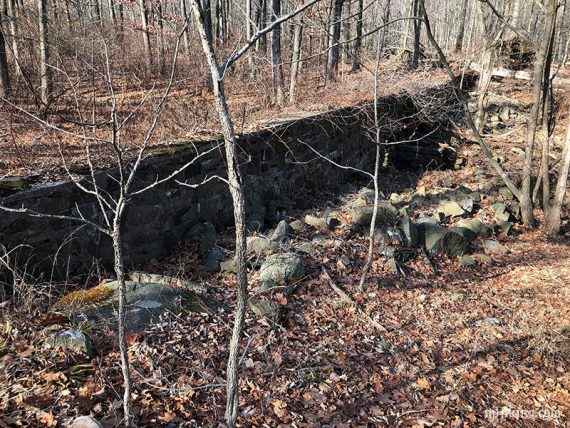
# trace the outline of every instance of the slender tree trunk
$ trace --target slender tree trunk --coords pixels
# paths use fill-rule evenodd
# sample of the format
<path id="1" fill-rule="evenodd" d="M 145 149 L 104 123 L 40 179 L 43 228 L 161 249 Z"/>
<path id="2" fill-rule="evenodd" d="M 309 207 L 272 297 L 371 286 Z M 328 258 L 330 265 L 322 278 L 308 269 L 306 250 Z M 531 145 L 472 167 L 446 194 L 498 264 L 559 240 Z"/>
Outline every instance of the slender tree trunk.
<path id="1" fill-rule="evenodd" d="M 353 54 L 352 72 L 360 71 L 361 65 L 361 55 L 362 43 L 363 21 L 363 0 L 358 0 L 358 7 L 356 27 L 356 35 L 354 43 Z"/>
<path id="2" fill-rule="evenodd" d="M 146 72 L 147 76 L 150 76 L 152 72 L 152 55 L 150 37 L 148 29 L 148 12 L 145 0 L 139 0 L 139 4 L 141 16 L 142 30 L 143 43 L 144 47 L 146 67 Z"/>
<path id="3" fill-rule="evenodd" d="M 333 8 L 331 16 L 331 22 L 329 28 L 329 38 L 328 53 L 326 69 L 326 80 L 330 81 L 334 79 L 338 71 L 340 51 L 340 45 L 339 45 L 341 29 L 341 17 L 344 0 L 333 0 Z"/>
<path id="4" fill-rule="evenodd" d="M 125 335 L 126 329 L 126 284 L 123 259 L 122 251 L 121 224 L 121 214 L 124 208 L 124 200 L 121 196 L 117 205 L 117 212 L 114 219 L 113 230 L 114 267 L 119 287 L 118 328 L 118 336 L 121 364 L 124 386 L 123 404 L 124 418 L 124 423 L 127 428 L 133 426 L 133 417 L 131 409 L 131 381 L 128 351 L 128 346 Z"/>
<path id="5" fill-rule="evenodd" d="M 557 5 L 557 0 L 549 0 L 547 6 L 547 13 L 545 27 L 542 37 L 541 45 L 537 54 L 537 58 L 535 62 L 532 98 L 533 102 L 530 113 L 525 148 L 525 154 L 522 172 L 522 182 L 520 203 L 521 207 L 521 215 L 523 223 L 526 227 L 531 228 L 537 227 L 533 212 L 532 190 L 531 186 L 532 182 L 532 164 L 539 114 L 543 99 L 542 95 L 544 79 L 549 79 L 549 76 L 545 76 L 545 67 L 550 60 L 549 58 L 552 54 L 551 44 L 552 40 L 552 34 L 555 28 Z"/>
<path id="6" fill-rule="evenodd" d="M 478 92 L 477 109 L 475 119 L 475 123 L 478 130 L 482 132 L 486 122 L 486 113 L 488 89 L 492 79 L 492 71 L 494 63 L 494 52 L 493 43 L 490 37 L 488 29 L 485 20 L 485 7 L 484 3 L 479 3 L 479 17 L 480 33 L 482 37 L 481 69 L 479 77 L 477 92 Z"/>
<path id="7" fill-rule="evenodd" d="M 275 101 L 277 105 L 282 105 L 284 98 L 284 86 L 283 67 L 281 51 L 281 27 L 279 24 L 272 32 L 272 64 L 273 82 Z M 281 14 L 281 0 L 271 0 L 272 8 L 272 22 L 279 18 Z"/>
<path id="8" fill-rule="evenodd" d="M 300 67 L 301 67 L 301 49 L 302 43 L 303 27 L 304 23 L 302 17 L 295 26 L 294 32 L 293 47 L 292 60 L 290 81 L 289 100 L 290 103 L 294 103 L 296 95 L 296 89 Z"/>
<path id="9" fill-rule="evenodd" d="M 386 47 L 387 42 L 388 28 L 388 23 L 390 19 L 391 13 L 391 0 L 387 0 L 387 1 L 384 12 L 383 18 L 383 22 L 384 28 L 382 29 L 381 44 L 381 56 L 383 56 L 383 53 Z"/>
<path id="10" fill-rule="evenodd" d="M 19 17 L 17 11 L 16 0 L 6 0 L 7 10 L 9 21 L 9 27 L 11 35 L 12 43 L 12 53 L 16 67 L 16 73 L 21 75 L 20 60 L 19 48 L 18 39 L 19 35 L 18 28 L 18 21 Z"/>
<path id="11" fill-rule="evenodd" d="M 189 58 L 191 53 L 190 48 L 190 36 L 189 29 L 187 28 L 184 33 L 183 39 L 184 43 L 185 53 Z M 188 19 L 188 15 L 186 5 L 186 0 L 180 0 L 181 12 L 185 20 Z"/>
<path id="12" fill-rule="evenodd" d="M 564 202 L 567 187 L 568 177 L 570 170 L 570 107 L 568 110 L 568 123 L 566 139 L 562 155 L 562 161 L 560 167 L 559 174 L 554 197 L 550 204 L 550 209 L 548 214 L 546 217 L 546 232 L 550 235 L 555 235 L 560 233 L 561 217 L 561 213 Z"/>
<path id="13" fill-rule="evenodd" d="M 457 36 L 455 42 L 455 48 L 454 46 L 456 52 L 461 52 L 463 45 L 463 41 L 465 32 L 467 12 L 468 0 L 462 0 L 461 10 L 459 16 L 459 28 Z"/>
<path id="14" fill-rule="evenodd" d="M 208 38 L 212 43 L 213 41 L 212 18 L 211 5 L 211 0 L 201 0 L 202 9 L 203 11 L 205 31 Z"/>
<path id="15" fill-rule="evenodd" d="M 418 18 L 413 20 L 414 38 L 414 46 L 411 64 L 412 69 L 418 68 L 421 51 L 420 39 L 421 35 L 421 22 Z M 412 8 L 412 12 L 414 17 L 419 17 L 419 9 L 418 0 L 413 0 Z"/>
<path id="16" fill-rule="evenodd" d="M 116 25 L 116 16 L 114 0 L 108 0 L 109 15 L 111 22 L 111 24 L 114 28 Z"/>
<path id="17" fill-rule="evenodd" d="M 49 106 L 51 100 L 52 86 L 52 72 L 49 63 L 50 59 L 49 42 L 48 21 L 47 0 L 38 0 L 39 37 L 40 63 L 40 78 L 41 76 L 40 98 L 46 110 Z"/>
<path id="18" fill-rule="evenodd" d="M 265 28 L 267 21 L 267 0 L 261 0 L 260 7 L 259 5 L 257 24 L 258 28 Z M 256 47 L 257 51 L 261 54 L 266 54 L 267 50 L 267 37 L 268 36 L 264 35 L 259 38 Z"/>
<path id="19" fill-rule="evenodd" d="M 159 73 L 161 76 L 164 75 L 165 67 L 165 56 L 164 33 L 164 21 L 162 0 L 157 3 L 157 15 L 158 37 L 158 63 Z"/>
<path id="20" fill-rule="evenodd" d="M 241 339 L 243 335 L 245 313 L 248 296 L 246 261 L 246 224 L 244 196 L 242 180 L 239 165 L 237 151 L 237 139 L 225 96 L 223 82 L 223 74 L 218 63 L 212 43 L 208 38 L 205 22 L 205 18 L 197 0 L 191 0 L 202 43 L 203 49 L 210 67 L 215 103 L 224 135 L 229 187 L 233 202 L 236 237 L 236 250 L 235 255 L 237 266 L 237 301 L 227 369 L 227 401 L 225 417 L 227 426 L 231 428 L 235 427 L 238 415 L 239 394 L 238 383 L 238 369 Z"/>
<path id="21" fill-rule="evenodd" d="M 0 12 L 0 96 L 4 98 L 8 97 L 10 90 L 10 79 L 7 59 L 6 48 L 6 43 L 2 26 L 2 15 Z"/>
<path id="22" fill-rule="evenodd" d="M 252 0 L 246 0 L 246 17 L 245 21 L 246 25 L 246 36 L 248 40 L 252 38 L 252 12 L 253 14 L 252 7 Z M 249 72 L 252 77 L 254 73 L 254 63 L 253 50 L 250 50 L 247 55 L 248 65 Z"/>

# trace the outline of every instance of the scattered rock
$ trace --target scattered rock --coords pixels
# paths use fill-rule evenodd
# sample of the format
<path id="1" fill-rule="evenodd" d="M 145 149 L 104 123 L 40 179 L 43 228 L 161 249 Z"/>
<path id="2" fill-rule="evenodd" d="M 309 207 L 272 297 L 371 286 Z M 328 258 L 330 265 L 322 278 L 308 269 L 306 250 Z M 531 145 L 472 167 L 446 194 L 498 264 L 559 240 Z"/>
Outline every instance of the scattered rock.
<path id="1" fill-rule="evenodd" d="M 274 249 L 278 248 L 278 244 L 275 243 L 264 237 L 256 236 L 252 237 L 247 237 L 247 252 L 254 252 L 259 257 L 263 252 L 268 249 Z"/>
<path id="2" fill-rule="evenodd" d="M 439 181 L 439 185 L 442 187 L 449 188 L 452 186 L 452 181 L 450 177 L 442 177 Z"/>
<path id="3" fill-rule="evenodd" d="M 225 255 L 223 251 L 217 247 L 213 247 L 210 251 L 204 262 L 204 270 L 207 272 L 217 272 L 220 268 L 220 264 L 225 260 Z"/>
<path id="4" fill-rule="evenodd" d="M 411 220 L 408 216 L 404 216 L 403 218 L 399 220 L 398 224 L 402 231 L 406 239 L 408 245 L 413 246 L 418 246 L 418 232 L 417 227 Z"/>
<path id="5" fill-rule="evenodd" d="M 103 428 L 103 427 L 97 420 L 90 416 L 82 416 L 73 420 L 73 421 L 70 426 L 70 428 Z"/>
<path id="6" fill-rule="evenodd" d="M 317 246 L 311 243 L 307 242 L 303 242 L 294 245 L 294 248 L 299 251 L 308 254 L 313 254 L 318 250 Z"/>
<path id="7" fill-rule="evenodd" d="M 391 244 L 402 245 L 404 241 L 402 234 L 399 228 L 391 226 L 385 226 L 385 225 L 375 229 L 374 236 L 375 242 L 382 244 Z"/>
<path id="8" fill-rule="evenodd" d="M 68 349 L 77 352 L 81 352 L 90 357 L 94 356 L 94 348 L 90 337 L 83 332 L 72 329 L 66 329 L 54 333 L 47 338 L 46 342 L 46 346 L 56 349 Z"/>
<path id="9" fill-rule="evenodd" d="M 301 233 L 307 230 L 307 224 L 304 222 L 300 220 L 294 220 L 294 221 L 290 223 L 290 226 L 293 231 L 297 233 Z"/>
<path id="10" fill-rule="evenodd" d="M 466 213 L 470 214 L 473 212 L 474 206 L 474 201 L 472 198 L 468 197 L 469 198 L 465 198 L 460 201 L 459 200 L 459 204 L 463 209 Z"/>
<path id="11" fill-rule="evenodd" d="M 456 225 L 461 228 L 465 228 L 470 230 L 478 236 L 481 237 L 487 237 L 491 235 L 491 231 L 481 220 L 477 219 L 461 219 Z"/>
<path id="12" fill-rule="evenodd" d="M 350 267 L 351 263 L 351 261 L 349 257 L 345 255 L 342 255 L 338 260 L 338 262 L 343 269 L 346 269 Z"/>
<path id="13" fill-rule="evenodd" d="M 451 257 L 455 257 L 464 254 L 467 250 L 468 246 L 468 242 L 463 236 L 444 227 L 427 223 L 422 223 L 418 225 L 418 236 L 420 244 L 425 246 L 426 249 L 432 253 L 439 253 L 446 254 Z"/>
<path id="14" fill-rule="evenodd" d="M 400 274 L 400 269 L 396 260 L 394 259 L 396 258 L 390 258 L 384 262 L 390 272 L 396 274 Z"/>
<path id="15" fill-rule="evenodd" d="M 450 230 L 461 235 L 462 236 L 470 243 L 476 240 L 477 236 L 474 232 L 467 228 L 459 227 L 450 227 L 449 230 Z"/>
<path id="16" fill-rule="evenodd" d="M 220 265 L 220 269 L 222 272 L 237 273 L 237 262 L 235 258 L 233 258 L 228 260 L 221 263 Z"/>
<path id="17" fill-rule="evenodd" d="M 390 224 L 394 224 L 397 219 L 397 210 L 390 204 L 383 203 L 378 205 L 377 217 L 376 221 L 377 225 Z M 369 226 L 373 212 L 373 207 L 367 207 L 353 207 L 352 212 L 352 223 L 358 226 Z"/>
<path id="18" fill-rule="evenodd" d="M 504 321 L 500 319 L 492 317 L 488 317 L 481 320 L 481 323 L 484 324 L 495 326 L 499 326 L 504 325 Z"/>
<path id="19" fill-rule="evenodd" d="M 510 189 L 507 187 L 500 187 L 498 191 L 501 196 L 506 200 L 511 201 L 514 199 L 514 196 Z"/>
<path id="20" fill-rule="evenodd" d="M 444 213 L 445 217 L 457 217 L 461 216 L 465 214 L 465 210 L 462 208 L 460 204 L 454 201 L 450 201 L 442 204 L 438 207 L 438 212 Z"/>
<path id="21" fill-rule="evenodd" d="M 402 207 L 400 206 L 406 205 L 406 203 L 402 197 L 402 196 L 396 193 L 392 193 L 390 196 L 390 203 L 397 208 Z"/>
<path id="22" fill-rule="evenodd" d="M 278 305 L 271 301 L 267 300 L 254 299 L 249 299 L 248 304 L 249 306 L 254 313 L 260 317 L 266 318 L 273 323 L 277 325 L 279 318 L 279 309 Z"/>
<path id="23" fill-rule="evenodd" d="M 278 224 L 272 235 L 270 239 L 271 242 L 277 242 L 282 243 L 289 239 L 290 235 L 292 235 L 293 231 L 289 224 L 285 220 L 281 220 Z"/>
<path id="24" fill-rule="evenodd" d="M 262 281 L 271 280 L 278 282 L 290 279 L 300 279 L 304 274 L 304 267 L 302 261 L 298 256 L 292 254 L 288 254 L 276 254 L 268 256 L 264 263 L 262 265 L 260 271 L 260 278 Z"/>
<path id="25" fill-rule="evenodd" d="M 508 235 L 514 224 L 513 222 L 505 221 L 497 221 L 497 224 L 502 231 L 506 234 Z"/>
<path id="26" fill-rule="evenodd" d="M 437 225 L 438 223 L 438 222 L 435 218 L 426 216 L 420 216 L 422 217 L 418 218 L 417 223 L 418 227 L 421 224 L 426 224 Z"/>
<path id="27" fill-rule="evenodd" d="M 466 267 L 470 267 L 476 265 L 476 261 L 472 256 L 468 255 L 463 255 L 460 259 L 460 264 Z"/>
<path id="28" fill-rule="evenodd" d="M 496 241 L 490 240 L 485 240 L 483 244 L 486 252 L 492 254 L 499 254 L 503 255 L 508 253 L 509 251 L 508 249 Z"/>
<path id="29" fill-rule="evenodd" d="M 305 218 L 305 223 L 316 228 L 324 230 L 331 230 L 335 228 L 340 225 L 340 221 L 334 217 L 330 216 L 323 218 L 316 217 L 308 214 Z"/>
<path id="30" fill-rule="evenodd" d="M 134 282 L 143 283 L 150 283 L 159 284 L 186 289 L 198 294 L 203 294 L 207 292 L 207 289 L 201 285 L 175 277 L 145 272 L 136 271 L 129 274 L 129 279 Z M 117 286 L 116 281 L 106 284 L 103 286 Z"/>
<path id="31" fill-rule="evenodd" d="M 425 186 L 421 186 L 419 187 L 418 187 L 415 193 L 415 194 L 420 196 L 422 197 L 426 197 L 426 188 Z"/>
<path id="32" fill-rule="evenodd" d="M 325 216 L 325 222 L 328 228 L 328 229 L 332 230 L 339 226 L 340 225 L 340 221 L 336 218 L 331 216 L 327 216 L 326 218 Z"/>
<path id="33" fill-rule="evenodd" d="M 187 233 L 186 236 L 188 238 L 197 238 L 200 242 L 198 250 L 200 255 L 206 256 L 211 249 L 216 245 L 218 237 L 217 233 L 213 224 L 209 222 L 194 225 Z"/>

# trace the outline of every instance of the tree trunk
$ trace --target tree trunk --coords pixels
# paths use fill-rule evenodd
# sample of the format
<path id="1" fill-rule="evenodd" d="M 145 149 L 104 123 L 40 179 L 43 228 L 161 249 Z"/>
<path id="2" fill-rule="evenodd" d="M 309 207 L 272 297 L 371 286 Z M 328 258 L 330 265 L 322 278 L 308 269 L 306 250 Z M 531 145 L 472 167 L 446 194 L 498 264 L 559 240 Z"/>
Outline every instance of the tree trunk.
<path id="1" fill-rule="evenodd" d="M 46 110 L 49 106 L 51 100 L 52 86 L 52 72 L 49 66 L 50 57 L 49 52 L 48 19 L 47 0 L 38 0 L 39 37 L 40 63 L 40 78 L 41 76 L 40 98 Z"/>
<path id="2" fill-rule="evenodd" d="M 358 0 L 358 7 L 356 27 L 356 35 L 354 43 L 353 55 L 352 72 L 360 71 L 361 65 L 361 53 L 362 43 L 363 21 L 363 0 Z"/>
<path id="3" fill-rule="evenodd" d="M 292 60 L 290 81 L 289 100 L 290 104 L 295 102 L 296 90 L 299 72 L 301 65 L 301 49 L 302 43 L 303 27 L 304 23 L 302 17 L 295 26 L 294 32 L 293 47 Z"/>
<path id="4" fill-rule="evenodd" d="M 246 25 L 246 36 L 249 41 L 252 36 L 252 0 L 246 0 L 246 17 L 245 21 Z M 247 55 L 248 65 L 249 72 L 252 77 L 254 73 L 254 61 L 253 52 L 254 51 L 250 50 Z"/>
<path id="5" fill-rule="evenodd" d="M 159 73 L 161 76 L 164 75 L 165 69 L 165 56 L 164 33 L 164 28 L 163 6 L 161 0 L 157 2 L 156 10 L 157 9 L 158 43 L 158 63 Z"/>
<path id="6" fill-rule="evenodd" d="M 146 71 L 147 76 L 150 76 L 152 72 L 152 53 L 151 49 L 150 36 L 148 30 L 148 18 L 146 4 L 145 0 L 139 0 L 139 5 L 141 12 L 142 33 L 144 49 L 145 53 Z"/>
<path id="7" fill-rule="evenodd" d="M 272 32 L 272 70 L 273 82 L 275 101 L 277 105 L 282 105 L 284 99 L 283 66 L 281 52 L 281 27 L 279 24 Z M 281 14 L 281 0 L 271 0 L 272 8 L 272 22 L 279 18 Z"/>
<path id="8" fill-rule="evenodd" d="M 243 335 L 243 329 L 247 299 L 248 299 L 246 261 L 246 219 L 243 187 L 237 152 L 237 139 L 225 96 L 223 82 L 223 75 L 221 71 L 211 42 L 208 38 L 205 22 L 205 18 L 197 0 L 191 0 L 201 39 L 203 49 L 210 67 L 215 103 L 224 135 L 229 187 L 233 202 L 236 237 L 236 248 L 235 255 L 237 266 L 237 301 L 227 369 L 226 414 L 225 412 L 226 423 L 229 428 L 235 428 L 238 412 L 239 396 L 238 383 L 238 369 L 241 339 Z"/>
<path id="9" fill-rule="evenodd" d="M 183 38 L 184 44 L 185 52 L 188 57 L 190 57 L 191 53 L 190 48 L 190 35 L 188 27 L 184 32 L 184 40 Z M 180 0 L 181 12 L 185 20 L 188 19 L 188 15 L 186 5 L 186 0 Z"/>
<path id="10" fill-rule="evenodd" d="M 0 96 L 4 98 L 8 97 L 10 90 L 10 80 L 8 66 L 6 50 L 6 43 L 2 26 L 2 15 L 0 12 Z"/>
<path id="11" fill-rule="evenodd" d="M 521 213 L 523 224 L 528 228 L 532 228 L 536 227 L 536 223 L 533 213 L 532 188 L 531 189 L 532 175 L 532 164 L 539 114 L 543 101 L 543 82 L 551 76 L 545 76 L 545 68 L 552 54 L 551 44 L 552 40 L 552 34 L 555 28 L 557 5 L 557 0 L 548 0 L 547 13 L 545 26 L 541 41 L 542 40 L 535 63 L 532 97 L 533 101 L 529 118 L 527 135 L 525 147 L 525 154 L 522 172 L 522 180 L 520 204 L 521 204 Z"/>
<path id="12" fill-rule="evenodd" d="M 380 53 L 383 57 L 383 53 L 386 47 L 387 42 L 388 26 L 388 22 L 390 21 L 391 9 L 391 0 L 387 0 L 387 1 L 384 12 L 383 19 L 383 23 L 384 27 L 382 30 Z"/>
<path id="13" fill-rule="evenodd" d="M 558 180 L 554 197 L 550 203 L 550 209 L 548 214 L 546 217 L 546 232 L 550 235 L 555 235 L 560 233 L 561 217 L 561 213 L 564 202 L 567 186 L 568 177 L 570 170 L 570 107 L 568 110 L 568 123 L 566 139 L 562 155 L 562 160 L 559 172 Z"/>
<path id="14" fill-rule="evenodd" d="M 109 13 L 110 21 L 111 19 L 111 24 L 114 28 L 116 25 L 116 16 L 114 0 L 108 0 Z"/>
<path id="15" fill-rule="evenodd" d="M 340 50 L 340 45 L 339 45 L 341 29 L 341 20 L 342 8 L 344 0 L 333 0 L 333 8 L 331 16 L 331 22 L 329 28 L 329 36 L 328 53 L 325 77 L 327 81 L 333 80 L 335 78 L 338 71 Z"/>
<path id="16" fill-rule="evenodd" d="M 468 0 L 463 0 L 459 17 L 459 28 L 457 36 L 455 42 L 455 52 L 461 52 L 463 45 L 463 41 L 465 32 L 467 12 Z"/>
<path id="17" fill-rule="evenodd" d="M 411 64 L 412 69 L 418 68 L 421 51 L 420 41 L 421 33 L 421 22 L 418 18 L 413 20 L 414 38 L 414 46 Z M 413 0 L 412 11 L 414 17 L 418 17 L 419 13 L 419 9 L 418 0 Z"/>
<path id="18" fill-rule="evenodd" d="M 208 37 L 209 42 L 213 42 L 212 20 L 211 5 L 211 0 L 201 0 L 202 8 L 204 19 L 204 24 L 207 38 Z"/>

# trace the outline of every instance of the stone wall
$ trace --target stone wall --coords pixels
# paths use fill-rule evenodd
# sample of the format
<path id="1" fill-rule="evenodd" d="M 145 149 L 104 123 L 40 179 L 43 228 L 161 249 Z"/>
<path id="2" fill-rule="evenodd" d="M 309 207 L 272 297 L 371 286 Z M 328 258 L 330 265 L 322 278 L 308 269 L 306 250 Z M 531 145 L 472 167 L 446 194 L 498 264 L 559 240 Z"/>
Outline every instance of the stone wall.
<path id="1" fill-rule="evenodd" d="M 317 156 L 304 143 L 309 144 L 317 151 L 339 163 L 368 170 L 372 169 L 374 146 L 364 130 L 365 113 L 359 109 L 350 108 L 285 122 L 240 138 L 240 158 L 245 184 L 249 226 L 253 228 L 271 224 L 296 203 L 304 203 L 297 198 L 302 188 L 314 195 L 325 189 L 332 191 L 351 178 L 352 172 L 338 168 Z M 183 188 L 173 180 L 133 199 L 125 213 L 124 233 L 126 264 L 136 265 L 164 257 L 185 238 L 185 234 L 196 222 L 211 221 L 219 230 L 233 224 L 231 199 L 225 183 L 216 179 L 195 189 Z M 11 255 L 21 263 L 26 262 L 38 272 L 59 277 L 85 272 L 98 263 L 108 267 L 113 258 L 110 239 L 92 228 L 67 221 L 37 218 L 0 211 L 0 242 L 7 250 L 23 245 Z M 3 206 L 25 206 L 39 212 L 77 216 L 79 210 L 87 218 L 99 223 L 102 218 L 94 199 L 69 181 L 37 186 L 0 199 Z M 410 167 L 442 165 L 448 154 L 432 136 L 429 141 L 389 146 L 390 158 L 393 162 Z M 135 185 L 143 186 L 178 169 L 196 155 L 196 150 L 189 147 L 176 152 L 149 157 L 141 167 Z M 197 183 L 212 175 L 225 176 L 223 151 L 215 149 L 176 177 L 180 182 Z M 116 184 L 111 178 L 116 171 L 110 170 L 97 174 L 98 185 L 110 193 L 116 192 Z M 199 152 L 210 149 L 216 142 L 200 144 Z M 386 105 L 406 105 L 397 100 L 386 100 Z M 398 108 L 392 108 L 391 114 L 399 115 Z"/>

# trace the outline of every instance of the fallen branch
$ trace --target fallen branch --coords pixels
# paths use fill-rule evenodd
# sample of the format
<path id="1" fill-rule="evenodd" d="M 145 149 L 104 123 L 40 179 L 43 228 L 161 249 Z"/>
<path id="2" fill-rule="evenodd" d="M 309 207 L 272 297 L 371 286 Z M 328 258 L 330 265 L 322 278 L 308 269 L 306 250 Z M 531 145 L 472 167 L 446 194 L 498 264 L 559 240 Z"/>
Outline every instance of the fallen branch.
<path id="1" fill-rule="evenodd" d="M 530 81 L 533 79 L 532 73 L 527 71 L 517 70 L 513 70 L 501 68 L 496 68 L 491 71 L 493 77 L 498 77 L 511 78 Z M 555 77 L 553 80 L 553 84 L 560 85 L 570 85 L 570 79 L 559 77 Z M 481 65 L 477 63 L 469 63 L 469 69 L 479 72 L 481 71 Z"/>
<path id="2" fill-rule="evenodd" d="M 344 302 L 355 308 L 362 317 L 366 321 L 372 326 L 379 331 L 384 333 L 388 332 L 386 328 L 376 321 L 363 309 L 345 292 L 339 287 L 336 284 L 328 272 L 324 264 L 321 269 L 330 286 Z"/>

